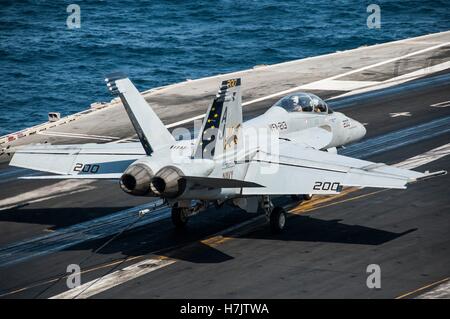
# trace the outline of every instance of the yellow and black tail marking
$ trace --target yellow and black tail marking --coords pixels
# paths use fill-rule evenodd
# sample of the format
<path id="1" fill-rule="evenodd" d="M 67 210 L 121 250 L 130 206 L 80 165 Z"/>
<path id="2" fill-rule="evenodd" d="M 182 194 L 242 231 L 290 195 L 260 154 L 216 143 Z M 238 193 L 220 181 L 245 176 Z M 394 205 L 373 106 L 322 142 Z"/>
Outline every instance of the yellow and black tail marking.
<path id="1" fill-rule="evenodd" d="M 231 79 L 223 81 L 215 98 L 208 110 L 207 115 L 204 120 L 201 132 L 199 136 L 199 140 L 193 157 L 198 158 L 212 158 L 214 157 L 217 140 L 220 133 L 219 129 L 225 124 L 227 116 L 226 111 L 226 106 L 224 109 L 224 103 L 229 101 L 230 99 L 234 99 L 234 96 L 230 96 L 229 90 L 237 87 L 241 85 L 241 78 Z"/>

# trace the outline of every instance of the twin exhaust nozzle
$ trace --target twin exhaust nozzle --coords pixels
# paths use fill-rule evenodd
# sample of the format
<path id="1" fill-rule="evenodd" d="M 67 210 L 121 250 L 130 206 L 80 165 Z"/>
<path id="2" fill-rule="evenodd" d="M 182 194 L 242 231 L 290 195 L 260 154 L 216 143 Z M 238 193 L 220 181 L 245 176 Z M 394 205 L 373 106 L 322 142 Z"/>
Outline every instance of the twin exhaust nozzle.
<path id="1" fill-rule="evenodd" d="M 156 175 L 147 165 L 138 163 L 129 167 L 120 178 L 120 187 L 127 193 L 138 196 L 156 196 L 168 198 L 173 198 L 177 197 L 183 193 L 186 187 L 186 183 L 183 172 L 179 169 L 173 166 L 169 166 L 162 168 Z"/>
<path id="2" fill-rule="evenodd" d="M 120 186 L 122 190 L 128 193 L 133 195 L 140 196 L 148 195 L 150 191 L 150 182 L 154 174 L 152 170 L 147 166 L 143 164 L 138 163 L 128 167 L 123 174 L 120 179 Z"/>
<path id="3" fill-rule="evenodd" d="M 156 176 L 151 179 L 150 186 L 151 191 L 159 196 L 170 198 L 174 198 L 179 196 L 185 191 L 186 187 L 186 183 L 183 172 L 179 169 L 173 166 L 166 166 L 159 171 Z"/>

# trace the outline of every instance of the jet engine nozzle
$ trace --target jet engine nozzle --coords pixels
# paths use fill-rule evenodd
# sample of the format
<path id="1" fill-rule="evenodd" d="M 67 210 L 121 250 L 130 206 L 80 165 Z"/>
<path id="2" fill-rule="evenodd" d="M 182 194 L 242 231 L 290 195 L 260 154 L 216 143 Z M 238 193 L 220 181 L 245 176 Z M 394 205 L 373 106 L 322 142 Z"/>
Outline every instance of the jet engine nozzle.
<path id="1" fill-rule="evenodd" d="M 151 180 L 150 187 L 153 192 L 161 197 L 172 198 L 178 197 L 180 195 L 184 192 L 186 188 L 186 184 L 183 172 L 179 168 L 172 166 L 166 166 L 161 169 Z"/>
<path id="2" fill-rule="evenodd" d="M 120 186 L 124 192 L 134 195 L 139 196 L 149 195 L 151 192 L 150 184 L 151 180 L 154 175 L 153 171 L 147 166 L 143 164 L 137 163 L 138 164 L 133 164 L 128 167 L 123 174 L 120 179 Z"/>

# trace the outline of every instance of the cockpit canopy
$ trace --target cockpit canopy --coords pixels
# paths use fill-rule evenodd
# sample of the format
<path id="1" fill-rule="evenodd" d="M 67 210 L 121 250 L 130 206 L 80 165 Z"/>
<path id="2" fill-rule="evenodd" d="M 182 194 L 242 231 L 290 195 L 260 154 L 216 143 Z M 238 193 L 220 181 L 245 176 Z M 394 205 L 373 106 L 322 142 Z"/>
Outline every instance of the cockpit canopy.
<path id="1" fill-rule="evenodd" d="M 332 113 L 331 109 L 329 109 L 326 103 L 322 99 L 315 95 L 310 93 L 305 93 L 301 92 L 299 93 L 295 93 L 284 97 L 273 105 L 283 108 L 288 112 L 303 112 L 328 113 Z"/>

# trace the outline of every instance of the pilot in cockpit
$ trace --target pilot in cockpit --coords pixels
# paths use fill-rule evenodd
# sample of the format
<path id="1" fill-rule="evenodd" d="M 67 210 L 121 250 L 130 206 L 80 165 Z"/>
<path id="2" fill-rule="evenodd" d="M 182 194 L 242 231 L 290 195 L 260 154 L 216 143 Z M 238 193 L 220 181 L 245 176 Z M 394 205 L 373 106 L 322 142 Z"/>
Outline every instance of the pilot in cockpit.
<path id="1" fill-rule="evenodd" d="M 292 110 L 296 112 L 301 112 L 302 110 L 302 106 L 300 104 L 299 97 L 295 95 L 294 96 L 293 95 L 291 99 L 292 101 Z"/>
<path id="2" fill-rule="evenodd" d="M 320 105 L 320 103 L 318 99 L 314 98 L 313 98 L 311 102 L 312 103 L 314 112 L 319 113 L 321 112 Z"/>
<path id="3" fill-rule="evenodd" d="M 303 112 L 311 112 L 313 109 L 313 105 L 311 100 L 309 96 L 305 95 L 301 95 L 303 96 L 299 96 L 299 103 L 301 106 Z"/>
<path id="4" fill-rule="evenodd" d="M 283 99 L 281 102 L 281 106 L 287 110 L 299 112 L 303 111 L 302 110 L 302 108 L 299 102 L 299 97 L 295 95 L 294 95 L 287 99 Z"/>
<path id="5" fill-rule="evenodd" d="M 310 98 L 308 96 L 294 95 L 293 95 L 290 100 L 291 100 L 291 110 L 295 112 L 308 112 L 312 111 L 312 107 Z"/>
<path id="6" fill-rule="evenodd" d="M 327 109 L 325 103 L 321 100 L 317 98 L 313 97 L 312 100 L 312 101 L 314 112 L 319 113 L 327 112 Z"/>
<path id="7" fill-rule="evenodd" d="M 327 113 L 327 107 L 325 103 L 321 99 L 316 96 L 312 94 L 300 93 L 296 93 L 298 94 L 293 94 L 282 99 L 274 105 L 280 106 L 289 112 L 308 112 L 323 113 Z"/>

